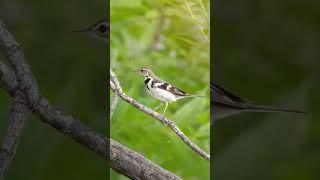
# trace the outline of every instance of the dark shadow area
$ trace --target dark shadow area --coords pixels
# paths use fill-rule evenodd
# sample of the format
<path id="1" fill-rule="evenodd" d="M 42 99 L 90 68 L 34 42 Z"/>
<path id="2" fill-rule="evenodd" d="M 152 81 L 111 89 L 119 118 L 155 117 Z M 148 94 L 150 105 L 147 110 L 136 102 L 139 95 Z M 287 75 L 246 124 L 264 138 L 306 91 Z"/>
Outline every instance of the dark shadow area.
<path id="1" fill-rule="evenodd" d="M 292 180 L 297 179 L 319 179 L 318 167 L 320 166 L 320 127 L 319 114 L 320 100 L 318 94 L 320 89 L 319 80 L 320 55 L 319 50 L 320 35 L 319 12 L 320 3 L 312 0 L 303 1 L 267 0 L 252 1 L 248 0 L 239 1 L 231 0 L 224 1 L 220 0 L 215 2 L 214 37 L 214 67 L 213 72 L 214 80 L 224 87 L 246 99 L 260 104 L 284 107 L 309 111 L 313 115 L 306 115 L 290 113 L 245 113 L 226 118 L 215 122 L 213 150 L 215 158 L 214 178 L 219 180 L 266 179 Z"/>
<path id="2" fill-rule="evenodd" d="M 100 19 L 106 17 L 106 1 L 20 1 L 2 0 L 0 4 L 0 18 L 7 26 L 9 30 L 20 44 L 37 81 L 42 96 L 46 97 L 51 103 L 74 117 L 79 119 L 89 127 L 104 135 L 108 135 L 108 126 L 106 110 L 108 82 L 106 84 L 106 62 L 108 55 L 106 44 L 85 35 L 72 32 L 74 30 L 88 26 Z M 15 157 L 6 176 L 9 180 L 28 179 L 36 180 L 49 179 L 107 179 L 109 175 L 105 160 L 52 128 L 40 122 L 37 117 L 32 116 L 27 122 Z M 0 139 L 2 139 L 7 126 L 11 99 L 4 90 L 0 90 Z M 2 54 L 0 50 L 0 59 L 6 62 Z"/>

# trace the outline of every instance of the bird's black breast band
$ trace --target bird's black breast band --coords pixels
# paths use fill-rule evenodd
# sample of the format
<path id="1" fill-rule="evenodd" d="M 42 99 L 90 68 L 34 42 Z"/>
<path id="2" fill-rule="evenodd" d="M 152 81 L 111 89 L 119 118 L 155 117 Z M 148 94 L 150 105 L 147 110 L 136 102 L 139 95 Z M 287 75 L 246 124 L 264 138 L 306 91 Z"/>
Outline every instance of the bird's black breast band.
<path id="1" fill-rule="evenodd" d="M 144 81 L 144 83 L 148 89 L 149 90 L 150 90 L 148 86 L 149 85 L 147 85 L 150 80 L 150 78 L 146 78 Z"/>

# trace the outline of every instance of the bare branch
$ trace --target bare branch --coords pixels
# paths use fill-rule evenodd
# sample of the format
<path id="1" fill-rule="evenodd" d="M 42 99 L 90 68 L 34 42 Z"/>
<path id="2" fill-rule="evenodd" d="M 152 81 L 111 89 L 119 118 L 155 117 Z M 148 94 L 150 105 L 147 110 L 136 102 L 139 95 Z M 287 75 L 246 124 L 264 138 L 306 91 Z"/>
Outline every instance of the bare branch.
<path id="1" fill-rule="evenodd" d="M 36 104 L 39 99 L 39 95 L 38 88 L 37 84 L 34 78 L 30 67 L 27 63 L 26 61 L 23 53 L 20 46 L 9 32 L 3 22 L 0 19 L 0 33 L 1 35 L 0 40 L 0 44 L 9 60 L 14 69 L 14 71 L 18 80 L 20 89 L 26 92 L 27 98 L 30 104 L 33 106 Z"/>
<path id="2" fill-rule="evenodd" d="M 29 108 L 26 104 L 35 104 L 39 97 L 37 85 L 32 75 L 31 70 L 24 57 L 19 45 L 8 31 L 0 19 L 0 43 L 1 47 L 5 50 L 5 54 L 9 59 L 14 68 L 19 81 L 14 83 L 8 83 L 5 81 L 12 80 L 14 73 L 2 63 L 0 63 L 1 68 L 4 70 L 1 74 L 1 84 L 9 93 L 14 98 L 10 115 L 9 121 L 9 125 L 1 148 L 0 157 L 0 177 L 3 177 L 10 164 L 11 160 L 14 158 L 18 144 L 25 122 L 28 117 L 29 112 Z M 24 90 L 24 92 L 19 91 L 18 88 Z"/>
<path id="3" fill-rule="evenodd" d="M 10 164 L 16 153 L 16 151 L 22 131 L 24 127 L 25 121 L 27 120 L 29 113 L 29 107 L 25 104 L 27 104 L 24 99 L 24 95 L 20 92 L 18 90 L 15 94 L 9 119 L 9 126 L 8 126 L 6 134 L 1 147 L 0 154 L 0 177 L 3 177 Z"/>
<path id="4" fill-rule="evenodd" d="M 122 90 L 122 88 L 119 81 L 116 76 L 114 72 L 110 69 L 110 76 L 113 83 L 110 80 L 110 84 L 113 91 L 120 97 L 124 100 L 138 109 L 154 118 L 164 124 L 170 128 L 179 136 L 182 141 L 186 144 L 193 150 L 201 156 L 207 160 L 210 160 L 210 155 L 209 155 L 195 144 L 177 127 L 174 122 L 168 119 L 164 116 L 149 108 L 141 104 L 132 98 L 126 95 Z"/>
<path id="5" fill-rule="evenodd" d="M 0 87 L 1 87 L 5 90 L 12 96 L 15 95 L 13 94 L 15 89 L 18 85 L 16 78 L 14 74 L 4 63 L 0 61 Z"/>
<path id="6" fill-rule="evenodd" d="M 27 116 L 23 116 L 23 112 L 26 113 L 32 108 L 34 114 L 39 116 L 41 121 L 55 128 L 62 133 L 72 138 L 72 139 L 95 152 L 108 162 L 111 161 L 110 165 L 114 170 L 123 174 L 132 179 L 143 179 L 148 180 L 151 176 L 154 179 L 180 179 L 180 178 L 157 165 L 146 159 L 141 155 L 127 148 L 113 140 L 105 137 L 88 127 L 80 121 L 54 107 L 44 98 L 39 96 L 36 82 L 28 65 L 24 59 L 22 52 L 16 49 L 15 41 L 0 20 L 0 42 L 1 44 L 7 52 L 9 58 L 13 58 L 14 60 L 11 59 L 11 63 L 14 67 L 16 74 L 11 71 L 7 66 L 0 61 L 0 88 L 2 88 L 15 98 L 12 116 L 15 120 L 19 120 L 17 127 L 23 127 L 21 120 L 26 120 Z M 8 146 L 5 139 L 3 147 L 11 146 L 10 150 L 4 152 L 13 152 L 12 147 L 17 145 L 19 134 L 20 134 L 18 130 L 14 130 L 15 137 Z M 2 159 L 4 154 L 0 154 L 0 159 Z M 16 112 L 16 109 L 24 110 Z M 10 156 L 12 160 L 14 154 Z M 20 78 L 16 77 L 16 75 L 21 77 Z M 8 162 L 5 169 L 7 169 Z M 11 44 L 14 48 L 12 49 Z"/>
<path id="7" fill-rule="evenodd" d="M 0 153 L 0 178 L 3 177 L 11 162 L 15 155 L 16 151 L 23 128 L 24 124 L 28 117 L 29 108 L 26 104 L 23 92 L 18 91 L 14 91 L 18 83 L 13 79 L 14 75 L 8 67 L 0 61 L 0 87 L 2 87 L 10 93 L 13 97 L 12 107 L 9 119 L 9 124 L 3 141 L 1 146 Z"/>
<path id="8" fill-rule="evenodd" d="M 119 98 L 117 94 L 115 93 L 112 98 L 112 100 L 110 106 L 110 120 L 112 118 L 113 114 L 116 109 Z"/>

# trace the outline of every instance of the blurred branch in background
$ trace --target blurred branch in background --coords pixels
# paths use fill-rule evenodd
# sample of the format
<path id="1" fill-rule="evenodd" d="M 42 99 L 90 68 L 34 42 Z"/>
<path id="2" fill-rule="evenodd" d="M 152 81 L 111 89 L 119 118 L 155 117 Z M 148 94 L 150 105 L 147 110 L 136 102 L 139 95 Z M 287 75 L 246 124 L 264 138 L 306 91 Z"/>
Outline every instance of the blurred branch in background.
<path id="1" fill-rule="evenodd" d="M 36 115 L 40 117 L 41 121 L 53 127 L 62 133 L 96 153 L 108 162 L 111 161 L 110 166 L 116 171 L 123 174 L 132 179 L 150 179 L 150 177 L 157 179 L 181 179 L 157 165 L 146 159 L 141 155 L 130 150 L 122 145 L 111 139 L 109 144 L 109 139 L 103 136 L 73 117 L 54 107 L 44 98 L 40 96 L 37 85 L 30 68 L 26 61 L 19 45 L 7 30 L 4 24 L 0 20 L 0 44 L 8 58 L 10 63 L 14 68 L 14 72 L 0 61 L 0 87 L 6 91 L 14 98 L 12 111 L 10 117 L 10 122 L 5 139 L 2 145 L 0 157 L 0 170 L 2 178 L 15 154 L 22 128 L 30 110 Z"/>
<path id="2" fill-rule="evenodd" d="M 130 97 L 125 94 L 122 90 L 122 88 L 114 72 L 110 68 L 110 76 L 111 80 L 110 82 L 110 86 L 115 93 L 124 100 L 128 103 L 134 106 L 138 109 L 154 118 L 167 126 L 177 134 L 183 142 L 187 145 L 194 151 L 204 158 L 210 161 L 210 156 L 195 144 L 177 127 L 174 122 L 168 119 L 161 114 L 160 114 L 153 110 L 137 102 L 137 101 Z"/>
<path id="3" fill-rule="evenodd" d="M 110 119 L 111 119 L 113 114 L 116 109 L 118 101 L 119 98 L 117 94 L 115 93 L 112 98 L 112 100 L 110 106 Z"/>
<path id="4" fill-rule="evenodd" d="M 209 42 L 210 41 L 207 35 L 204 31 L 204 29 L 201 24 L 202 24 L 200 20 L 196 18 L 194 14 L 188 1 L 189 0 L 184 0 L 186 8 L 186 10 L 197 25 L 199 29 L 199 30 L 207 42 Z M 203 10 L 202 13 L 203 11 L 207 19 L 208 20 L 203 22 L 205 22 L 210 21 L 208 17 L 208 13 L 207 15 L 206 10 L 202 1 L 203 0 L 198 1 L 198 2 L 200 6 Z"/>
<path id="5" fill-rule="evenodd" d="M 164 28 L 166 18 L 163 12 L 164 11 L 160 11 L 160 15 L 159 16 L 157 25 L 153 38 L 152 42 L 150 44 L 149 49 L 153 51 L 158 51 L 162 49 L 163 48 L 162 45 L 163 47 L 161 40 L 162 42 L 162 32 Z"/>

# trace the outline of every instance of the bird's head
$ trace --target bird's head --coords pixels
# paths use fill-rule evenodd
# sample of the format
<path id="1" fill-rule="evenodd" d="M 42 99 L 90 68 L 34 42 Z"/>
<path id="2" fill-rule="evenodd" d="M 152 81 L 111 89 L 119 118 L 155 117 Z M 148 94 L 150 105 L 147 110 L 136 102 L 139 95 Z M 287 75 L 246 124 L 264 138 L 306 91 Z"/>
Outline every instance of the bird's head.
<path id="1" fill-rule="evenodd" d="M 142 67 L 137 70 L 136 71 L 137 73 L 145 77 L 151 77 L 155 76 L 151 69 L 143 67 Z"/>
<path id="2" fill-rule="evenodd" d="M 103 19 L 88 27 L 83 29 L 73 31 L 76 32 L 87 33 L 99 39 L 108 41 L 109 38 L 110 28 L 109 22 L 105 19 Z"/>

